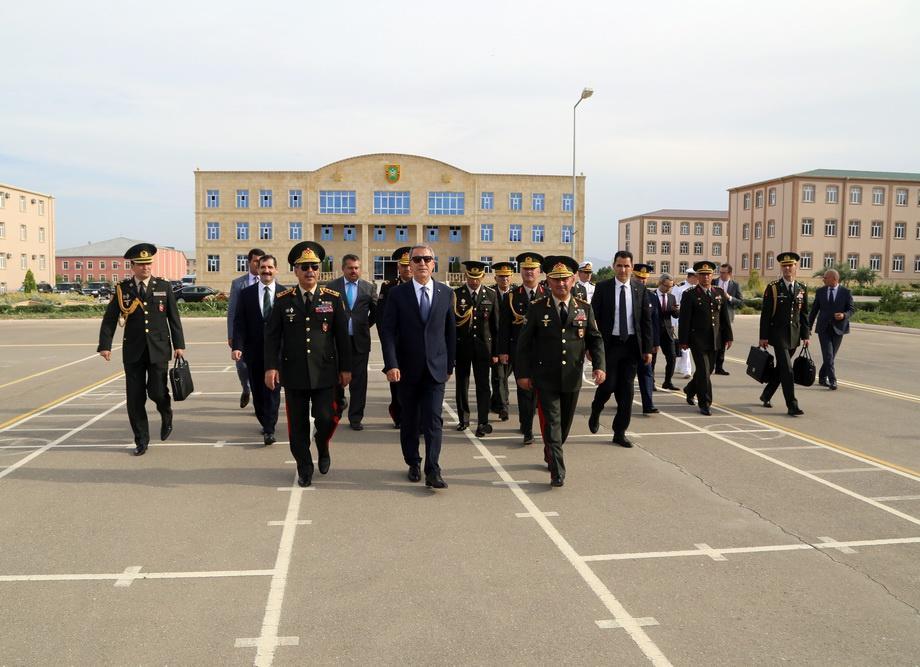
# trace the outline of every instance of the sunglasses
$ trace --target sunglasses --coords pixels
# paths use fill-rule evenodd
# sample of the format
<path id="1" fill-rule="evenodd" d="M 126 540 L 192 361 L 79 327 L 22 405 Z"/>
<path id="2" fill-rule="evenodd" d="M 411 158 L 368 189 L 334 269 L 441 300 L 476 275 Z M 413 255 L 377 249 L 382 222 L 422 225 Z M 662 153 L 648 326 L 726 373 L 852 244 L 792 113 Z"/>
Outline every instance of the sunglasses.
<path id="1" fill-rule="evenodd" d="M 411 260 L 416 263 L 423 263 L 421 262 L 429 263 L 434 261 L 434 257 L 426 255 L 424 256 L 415 256 L 411 257 Z"/>
<path id="2" fill-rule="evenodd" d="M 319 271 L 320 265 L 316 263 L 302 263 L 298 265 L 302 271 L 310 270 L 315 271 Z"/>

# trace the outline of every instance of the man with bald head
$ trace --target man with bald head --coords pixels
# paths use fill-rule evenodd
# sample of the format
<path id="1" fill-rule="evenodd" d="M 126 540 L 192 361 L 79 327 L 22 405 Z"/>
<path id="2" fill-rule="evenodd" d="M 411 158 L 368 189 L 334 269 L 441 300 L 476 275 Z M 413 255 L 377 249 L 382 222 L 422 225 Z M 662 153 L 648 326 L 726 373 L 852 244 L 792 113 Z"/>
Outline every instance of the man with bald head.
<path id="1" fill-rule="evenodd" d="M 814 328 L 817 319 L 816 331 L 820 342 L 823 363 L 819 371 L 819 384 L 832 390 L 837 390 L 837 378 L 835 368 L 835 358 L 841 344 L 843 336 L 849 333 L 849 321 L 855 310 L 854 300 L 850 291 L 839 283 L 839 273 L 834 269 L 828 269 L 823 276 L 824 286 L 817 289 L 808 317 L 809 328 Z"/>

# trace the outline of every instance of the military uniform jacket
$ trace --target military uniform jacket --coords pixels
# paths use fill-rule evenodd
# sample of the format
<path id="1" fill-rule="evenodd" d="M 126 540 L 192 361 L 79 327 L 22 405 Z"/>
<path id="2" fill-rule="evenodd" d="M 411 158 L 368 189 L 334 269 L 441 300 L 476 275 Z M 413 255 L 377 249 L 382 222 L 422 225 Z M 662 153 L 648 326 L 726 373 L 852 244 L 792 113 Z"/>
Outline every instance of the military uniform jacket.
<path id="1" fill-rule="evenodd" d="M 799 346 L 801 340 L 809 338 L 810 334 L 807 318 L 808 307 L 806 286 L 799 282 L 794 282 L 791 292 L 786 289 L 785 283 L 782 279 L 769 283 L 764 293 L 760 321 L 760 339 L 769 341 L 770 345 L 779 348 L 793 349 Z"/>
<path id="2" fill-rule="evenodd" d="M 576 281 L 573 286 L 571 292 L 572 296 L 578 299 L 585 301 L 589 301 L 586 287 L 582 284 L 580 282 Z"/>
<path id="3" fill-rule="evenodd" d="M 475 299 L 467 285 L 454 289 L 454 310 L 457 332 L 456 353 L 458 359 L 472 359 L 476 361 L 491 362 L 491 357 L 497 356 L 499 325 L 499 306 L 497 294 L 492 288 L 480 286 Z"/>
<path id="4" fill-rule="evenodd" d="M 351 371 L 352 362 L 346 315 L 342 298 L 338 292 L 330 289 L 317 287 L 314 292 L 311 306 L 308 310 L 304 303 L 303 294 L 299 286 L 277 294 L 269 319 L 266 323 L 264 357 L 266 370 L 280 370 L 281 384 L 290 389 L 318 389 L 334 386 L 338 381 L 338 373 Z"/>
<path id="5" fill-rule="evenodd" d="M 523 327 L 531 302 L 525 286 L 521 285 L 510 290 L 501 301 L 499 316 L 499 336 L 498 353 L 510 355 L 512 365 L 517 349 L 518 338 Z M 534 301 L 538 300 L 546 296 L 548 292 L 543 286 L 538 284 L 534 290 L 535 294 Z"/>
<path id="6" fill-rule="evenodd" d="M 712 285 L 710 295 L 701 286 L 695 286 L 682 294 L 679 318 L 678 338 L 680 343 L 699 350 L 720 350 L 725 342 L 734 340 L 729 311 L 729 299 L 722 289 Z"/>
<path id="7" fill-rule="evenodd" d="M 531 303 L 520 335 L 514 369 L 516 378 L 530 378 L 537 389 L 544 387 L 563 392 L 575 392 L 580 390 L 583 381 L 582 372 L 586 349 L 590 353 L 594 370 L 606 370 L 603 338 L 598 329 L 591 306 L 588 302 L 574 298 L 570 299 L 566 323 L 560 321 L 559 313 L 551 296 L 547 296 Z"/>
<path id="8" fill-rule="evenodd" d="M 122 356 L 125 363 L 138 361 L 147 348 L 151 364 L 168 362 L 172 356 L 170 348 L 185 349 L 183 332 L 176 302 L 170 283 L 162 278 L 152 277 L 148 280 L 145 303 L 139 300 L 135 278 L 126 279 L 117 284 L 116 290 L 105 311 L 100 329 L 98 351 L 111 351 L 113 339 L 119 318 L 124 317 L 124 332 Z"/>

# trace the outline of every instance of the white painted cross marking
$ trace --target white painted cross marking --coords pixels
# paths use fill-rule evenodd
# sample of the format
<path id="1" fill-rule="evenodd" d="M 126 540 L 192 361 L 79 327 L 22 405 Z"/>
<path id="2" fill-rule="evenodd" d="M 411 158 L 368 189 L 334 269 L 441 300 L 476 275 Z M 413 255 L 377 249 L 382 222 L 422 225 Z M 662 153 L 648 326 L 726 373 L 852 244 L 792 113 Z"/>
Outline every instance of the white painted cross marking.
<path id="1" fill-rule="evenodd" d="M 726 561 L 727 559 L 718 551 L 714 549 L 707 544 L 703 543 L 698 543 L 693 545 L 705 555 L 709 556 L 712 560 L 717 561 Z"/>
<path id="2" fill-rule="evenodd" d="M 140 566 L 132 566 L 125 569 L 123 573 L 123 577 L 116 580 L 114 586 L 119 587 L 129 587 L 137 577 L 135 576 L 141 571 L 142 567 Z"/>
<path id="3" fill-rule="evenodd" d="M 822 548 L 839 550 L 841 553 L 848 554 L 853 554 L 858 553 L 856 550 L 848 546 L 842 544 L 832 537 L 824 536 L 819 536 L 818 538 L 824 545 Z"/>

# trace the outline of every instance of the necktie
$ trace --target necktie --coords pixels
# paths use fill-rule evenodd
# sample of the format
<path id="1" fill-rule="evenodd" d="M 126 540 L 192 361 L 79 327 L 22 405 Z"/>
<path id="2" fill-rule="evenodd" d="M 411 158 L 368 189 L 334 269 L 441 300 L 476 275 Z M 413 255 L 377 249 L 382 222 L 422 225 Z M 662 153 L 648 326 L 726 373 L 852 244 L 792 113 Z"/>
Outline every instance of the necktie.
<path id="1" fill-rule="evenodd" d="M 312 293 L 308 291 L 304 293 L 304 302 L 306 307 L 309 308 L 312 304 Z"/>
<path id="2" fill-rule="evenodd" d="M 835 300 L 835 288 L 830 288 L 829 295 L 829 301 L 832 305 L 833 304 Z"/>
<path id="3" fill-rule="evenodd" d="M 423 323 L 427 323 L 430 312 L 430 300 L 428 294 L 428 287 L 424 286 L 422 289 L 422 293 L 420 299 L 420 312 Z"/>
<path id="4" fill-rule="evenodd" d="M 144 281 L 140 281 L 138 288 L 138 296 L 141 302 L 146 302 L 146 291 Z"/>
<path id="5" fill-rule="evenodd" d="M 529 301 L 533 301 L 535 292 L 535 290 L 530 289 L 529 291 L 528 289 L 529 297 Z"/>
<path id="6" fill-rule="evenodd" d="M 348 306 L 350 310 L 353 308 L 355 300 L 355 295 L 356 287 L 355 283 L 348 281 L 350 282 L 346 282 L 346 297 L 348 301 Z"/>
<path id="7" fill-rule="evenodd" d="M 624 342 L 628 339 L 627 314 L 626 309 L 627 308 L 626 301 L 625 285 L 621 285 L 618 308 L 619 313 L 618 317 L 619 321 L 619 332 L 620 340 Z"/>
<path id="8" fill-rule="evenodd" d="M 565 302 L 561 302 L 559 306 L 559 310 L 560 320 L 563 325 L 565 325 L 567 321 L 567 315 L 568 315 L 566 306 Z"/>
<path id="9" fill-rule="evenodd" d="M 667 312 L 667 295 L 665 294 L 661 294 L 661 310 L 662 314 L 666 314 Z"/>
<path id="10" fill-rule="evenodd" d="M 270 286 L 266 285 L 264 288 L 263 296 L 262 309 L 263 319 L 267 320 L 270 314 L 271 310 L 271 303 L 270 296 L 269 292 Z"/>

